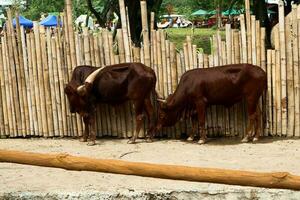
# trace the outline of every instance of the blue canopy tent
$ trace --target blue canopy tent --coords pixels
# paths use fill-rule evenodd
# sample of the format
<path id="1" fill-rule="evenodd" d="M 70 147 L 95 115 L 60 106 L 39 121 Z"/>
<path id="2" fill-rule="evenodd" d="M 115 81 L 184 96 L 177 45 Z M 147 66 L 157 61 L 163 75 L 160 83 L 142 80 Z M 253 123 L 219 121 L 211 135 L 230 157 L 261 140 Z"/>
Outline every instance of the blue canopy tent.
<path id="1" fill-rule="evenodd" d="M 26 28 L 32 28 L 33 26 L 33 22 L 31 20 L 24 18 L 26 17 L 20 16 L 19 15 L 19 19 L 20 25 L 25 27 Z M 13 19 L 13 26 L 16 27 L 16 19 Z"/>
<path id="2" fill-rule="evenodd" d="M 47 26 L 45 27 L 57 26 L 57 16 L 53 15 L 49 15 L 39 23 L 41 24 L 39 25 Z M 61 25 L 63 24 L 61 23 L 60 23 Z"/>

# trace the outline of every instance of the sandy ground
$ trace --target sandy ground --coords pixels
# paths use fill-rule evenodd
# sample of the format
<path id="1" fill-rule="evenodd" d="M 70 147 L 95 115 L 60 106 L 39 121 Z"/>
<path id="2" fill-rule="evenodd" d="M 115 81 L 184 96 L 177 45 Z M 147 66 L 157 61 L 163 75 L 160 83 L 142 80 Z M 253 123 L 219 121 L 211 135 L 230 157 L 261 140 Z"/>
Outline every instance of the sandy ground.
<path id="1" fill-rule="evenodd" d="M 259 142 L 255 144 L 250 143 L 246 144 L 241 144 L 239 139 L 212 139 L 207 144 L 203 145 L 176 140 L 161 140 L 150 143 L 127 144 L 127 140 L 111 139 L 97 139 L 97 146 L 89 146 L 74 139 L 4 139 L 0 140 L 0 149 L 16 150 L 45 153 L 65 153 L 96 158 L 103 158 L 156 163 L 218 168 L 246 170 L 266 172 L 279 171 L 286 171 L 296 175 L 300 175 L 300 140 L 290 139 L 263 139 Z M 215 192 L 226 189 L 247 188 L 251 187 L 242 187 L 217 184 L 200 183 L 158 179 L 133 176 L 119 175 L 91 172 L 85 172 L 69 171 L 61 169 L 49 168 L 6 163 L 0 163 L 0 194 L 16 193 L 41 192 L 47 194 L 55 192 L 57 193 L 61 192 L 70 194 L 75 193 L 85 193 L 91 191 L 119 193 L 141 191 L 194 191 L 198 190 L 207 191 L 213 188 L 217 188 Z"/>

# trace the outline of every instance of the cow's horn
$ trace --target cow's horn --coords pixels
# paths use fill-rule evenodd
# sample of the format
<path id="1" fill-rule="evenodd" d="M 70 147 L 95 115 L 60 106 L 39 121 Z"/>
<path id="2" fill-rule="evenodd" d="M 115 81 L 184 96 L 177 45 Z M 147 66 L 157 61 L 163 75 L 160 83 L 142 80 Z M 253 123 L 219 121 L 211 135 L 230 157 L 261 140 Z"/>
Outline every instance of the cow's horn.
<path id="1" fill-rule="evenodd" d="M 81 96 L 82 96 L 86 93 L 86 89 L 85 85 L 79 85 L 81 86 L 77 87 L 77 93 Z"/>
<path id="2" fill-rule="evenodd" d="M 100 71 L 105 67 L 100 67 L 100 68 L 91 73 L 86 79 L 85 82 L 88 83 L 92 84 Z"/>
<path id="3" fill-rule="evenodd" d="M 159 98 L 157 98 L 157 102 L 158 101 L 162 103 L 167 103 L 167 100 Z"/>

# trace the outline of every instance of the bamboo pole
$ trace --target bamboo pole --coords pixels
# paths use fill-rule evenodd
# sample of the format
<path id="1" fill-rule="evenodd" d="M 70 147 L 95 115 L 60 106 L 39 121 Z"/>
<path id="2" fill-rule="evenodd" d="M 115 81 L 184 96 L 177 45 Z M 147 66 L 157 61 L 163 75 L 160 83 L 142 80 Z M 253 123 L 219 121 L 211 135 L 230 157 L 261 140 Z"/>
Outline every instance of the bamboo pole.
<path id="1" fill-rule="evenodd" d="M 0 47 L 1 57 L 0 61 L 2 66 L 1 66 L 0 70 L 1 74 L 0 72 L 1 93 L 3 110 L 3 123 L 5 136 L 10 134 L 9 117 L 11 117 L 8 113 L 9 111 L 7 101 L 7 95 L 9 95 L 7 91 L 8 91 L 8 86 L 9 86 L 7 81 L 7 65 L 5 52 L 4 45 L 4 37 L 1 37 L 0 40 Z"/>
<path id="2" fill-rule="evenodd" d="M 66 12 L 67 16 L 67 20 L 68 32 L 67 32 L 69 39 L 69 44 L 71 56 L 71 68 L 73 69 L 76 65 L 76 55 L 75 46 L 74 42 L 75 42 L 74 38 L 74 34 L 72 12 L 72 1 L 70 0 L 65 0 Z"/>
<path id="3" fill-rule="evenodd" d="M 256 65 L 262 67 L 261 64 L 261 46 L 264 46 L 265 43 L 263 43 L 265 42 L 261 43 L 261 34 L 260 25 L 260 21 L 257 20 L 255 23 L 256 30 L 254 31 L 256 31 L 255 35 L 256 39 L 256 45 L 255 43 L 256 47 L 255 46 L 256 50 Z"/>
<path id="4" fill-rule="evenodd" d="M 43 81 L 45 97 L 46 107 L 46 115 L 47 115 L 46 119 L 47 123 L 48 131 L 46 135 L 51 137 L 54 136 L 54 130 L 53 117 L 52 113 L 53 113 L 51 101 L 50 87 L 49 78 L 49 67 L 47 61 L 47 50 L 45 34 L 45 30 L 43 26 L 40 26 L 40 37 L 41 57 L 41 61 L 42 59 L 41 68 L 41 74 L 43 74 Z"/>
<path id="5" fill-rule="evenodd" d="M 122 29 L 117 29 L 118 46 L 118 47 L 120 59 L 120 63 L 124 63 L 125 61 L 125 53 L 124 44 L 122 32 Z"/>
<path id="6" fill-rule="evenodd" d="M 85 64 L 87 65 L 91 65 L 92 63 L 91 61 L 90 50 L 89 35 L 88 28 L 86 27 L 83 28 L 84 45 L 84 56 Z"/>
<path id="7" fill-rule="evenodd" d="M 21 122 L 23 114 L 21 113 L 20 106 L 21 101 L 18 97 L 17 77 L 19 69 L 15 42 L 14 31 L 12 24 L 12 17 L 10 9 L 8 9 L 7 12 L 8 21 L 7 22 L 7 38 L 8 40 L 7 45 L 8 49 L 7 53 L 9 57 L 8 62 L 9 63 L 8 68 L 9 72 L 11 76 L 10 79 L 12 87 L 11 90 L 11 101 L 9 102 L 13 102 L 13 113 L 14 111 L 13 116 L 16 130 L 13 134 L 13 136 L 21 136 L 22 129 L 23 127 L 23 123 Z"/>
<path id="8" fill-rule="evenodd" d="M 286 77 L 287 73 L 286 56 L 286 48 L 285 43 L 286 45 L 285 30 L 285 23 L 284 10 L 284 6 L 282 1 L 279 1 L 279 31 L 280 49 L 280 65 L 281 73 L 280 71 L 281 77 L 281 100 L 282 116 L 281 121 L 282 119 L 282 133 L 283 135 L 287 135 L 287 102 L 287 89 L 286 91 L 287 83 Z"/>
<path id="9" fill-rule="evenodd" d="M 24 118 L 23 126 L 24 128 L 23 133 L 23 137 L 27 136 L 26 135 L 26 133 L 30 132 L 29 112 L 28 107 L 27 95 L 26 90 L 25 77 L 24 62 L 26 62 L 27 61 L 23 60 L 24 57 L 23 52 L 21 35 L 21 30 L 19 20 L 19 14 L 20 13 L 16 12 L 16 32 L 17 44 L 18 50 L 19 68 L 19 74 L 20 72 L 19 81 L 21 83 L 18 83 L 20 89 L 22 94 L 19 98 L 22 99 L 22 103 L 24 103 L 20 105 L 21 109 L 23 106 Z M 24 34 L 24 30 L 22 33 L 23 34 Z"/>
<path id="10" fill-rule="evenodd" d="M 64 122 L 63 118 L 65 117 L 63 111 L 62 112 L 63 103 L 62 101 L 60 88 L 61 84 L 60 81 L 63 79 L 59 76 L 61 76 L 60 67 L 58 64 L 58 61 L 56 47 L 56 40 L 49 35 L 48 42 L 49 54 L 48 59 L 53 61 L 49 61 L 49 65 L 51 62 L 52 72 L 52 77 L 51 75 L 52 81 L 52 87 L 54 88 L 55 94 L 52 100 L 53 112 L 53 117 L 57 124 L 56 127 L 57 130 L 53 131 L 55 136 L 60 136 L 65 131 L 64 128 Z M 47 31 L 48 35 L 49 33 L 49 28 Z M 49 66 L 49 73 L 50 71 L 50 65 Z"/>
<path id="11" fill-rule="evenodd" d="M 150 67 L 150 53 L 149 36 L 148 24 L 147 9 L 147 2 L 145 1 L 140 1 L 141 10 L 142 26 L 143 43 L 144 51 L 144 57 L 145 61 L 144 63 L 145 65 Z"/>
<path id="12" fill-rule="evenodd" d="M 5 123 L 4 114 L 6 118 L 7 116 L 6 106 L 5 93 L 4 75 L 4 65 L 2 53 L 2 48 L 0 45 L 0 124 L 0 136 L 5 136 L 6 134 L 5 127 L 6 121 Z M 0 42 L 2 43 L 2 38 L 0 38 Z"/>
<path id="13" fill-rule="evenodd" d="M 281 136 L 282 132 L 282 112 L 281 105 L 282 107 L 281 100 L 281 79 L 280 58 L 279 43 L 280 45 L 279 38 L 279 32 L 278 30 L 275 34 L 275 51 L 276 49 L 275 56 L 275 93 L 276 99 L 275 97 L 276 113 L 276 132 L 278 136 Z"/>
<path id="14" fill-rule="evenodd" d="M 288 104 L 287 111 L 287 136 L 294 136 L 295 108 L 294 96 L 294 92 L 293 67 L 294 69 L 293 62 L 293 57 L 294 57 L 292 49 L 292 42 L 291 27 L 292 23 L 290 18 L 286 17 L 285 21 L 285 25 L 286 49 L 286 55 L 288 55 L 286 58 L 286 75 L 287 81 L 286 79 L 287 91 L 287 101 L 288 99 L 287 106 Z"/>
<path id="15" fill-rule="evenodd" d="M 247 46 L 248 46 L 247 50 L 248 54 L 247 52 L 248 58 L 248 63 L 251 63 L 252 61 L 252 47 L 251 45 L 252 41 L 252 37 L 251 32 L 252 34 L 251 27 L 251 23 L 250 6 L 250 0 L 245 0 L 245 7 L 246 17 L 247 37 Z"/>
<path id="16" fill-rule="evenodd" d="M 251 63 L 254 65 L 257 65 L 257 56 L 256 41 L 256 20 L 254 15 L 251 15 L 251 36 L 252 40 L 251 43 L 252 55 L 252 59 Z"/>
<path id="17" fill-rule="evenodd" d="M 272 50 L 268 49 L 267 52 L 267 77 L 268 81 L 267 86 L 268 86 L 267 90 L 266 101 L 266 106 L 268 107 L 267 111 L 267 123 L 268 133 L 271 133 L 272 135 L 273 125 L 272 107 Z"/>
<path id="18" fill-rule="evenodd" d="M 193 167 L 159 164 L 154 164 L 138 162 L 133 162 L 117 160 L 99 159 L 94 159 L 86 157 L 73 156 L 66 154 L 51 154 L 33 153 L 16 151 L 0 150 L 0 161 L 39 166 L 59 168 L 78 171 L 92 171 L 130 175 L 135 175 L 149 177 L 169 179 L 192 181 L 207 182 L 249 186 L 284 189 L 300 190 L 300 177 L 286 172 L 275 172 L 271 173 L 255 172 L 235 170 L 208 168 Z"/>
<path id="19" fill-rule="evenodd" d="M 168 93 L 167 88 L 167 71 L 166 54 L 166 47 L 165 38 L 165 34 L 162 30 L 160 33 L 161 41 L 161 47 L 162 67 L 162 71 L 163 69 L 161 79 L 162 79 L 161 83 L 163 83 L 163 92 L 164 98 L 166 98 L 168 94 L 166 93 Z"/>
<path id="20" fill-rule="evenodd" d="M 276 129 L 278 124 L 277 123 L 277 117 L 276 100 L 276 79 L 275 81 L 276 77 L 276 50 L 272 50 L 271 54 L 272 58 L 271 62 L 272 64 L 272 135 L 276 135 L 277 131 Z"/>
<path id="21" fill-rule="evenodd" d="M 295 104 L 295 136 L 299 137 L 300 135 L 300 83 L 299 72 L 300 68 L 299 61 L 299 49 L 298 49 L 300 45 L 300 15 L 298 11 L 300 11 L 300 6 L 293 5 L 293 7 L 292 5 L 294 15 L 293 16 L 293 36 L 294 34 L 293 41 L 293 56 L 294 78 L 294 84 Z"/>
<path id="22" fill-rule="evenodd" d="M 241 32 L 241 36 L 242 52 L 242 63 L 247 63 L 247 39 L 246 35 L 247 35 L 246 31 L 245 22 L 245 18 L 243 14 L 241 14 L 240 17 L 240 24 L 241 30 L 240 34 Z"/>
<path id="23" fill-rule="evenodd" d="M 187 48 L 188 58 L 187 56 L 188 62 L 188 69 L 190 70 L 194 68 L 193 58 L 193 54 L 192 45 L 191 36 L 187 35 L 186 38 Z"/>
<path id="24" fill-rule="evenodd" d="M 227 60 L 227 64 L 232 64 L 232 41 L 231 30 L 231 26 L 230 24 L 226 24 L 226 44 Z"/>
<path id="25" fill-rule="evenodd" d="M 164 91 L 163 90 L 163 78 L 162 80 L 163 72 L 162 64 L 161 49 L 161 42 L 160 31 L 158 31 L 156 32 L 157 46 L 157 51 L 156 49 L 157 55 L 157 65 L 158 71 L 157 78 L 158 76 L 157 83 L 159 90 L 158 90 L 161 95 L 163 95 Z"/>
<path id="26" fill-rule="evenodd" d="M 125 52 L 125 60 L 126 62 L 130 62 L 130 48 L 129 44 L 131 41 L 127 38 L 129 38 L 128 35 L 127 23 L 126 16 L 126 10 L 124 2 L 124 0 L 119 0 L 119 4 L 120 10 L 121 21 L 122 27 L 123 37 Z"/>

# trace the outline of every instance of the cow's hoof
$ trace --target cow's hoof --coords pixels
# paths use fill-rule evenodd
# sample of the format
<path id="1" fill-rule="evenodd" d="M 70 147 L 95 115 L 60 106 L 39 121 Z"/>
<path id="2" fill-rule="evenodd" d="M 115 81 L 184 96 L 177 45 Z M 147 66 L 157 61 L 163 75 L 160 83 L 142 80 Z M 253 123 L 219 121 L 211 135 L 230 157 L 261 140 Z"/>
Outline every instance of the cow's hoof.
<path id="1" fill-rule="evenodd" d="M 187 141 L 193 141 L 195 139 L 191 137 L 189 137 L 188 136 Z"/>
<path id="2" fill-rule="evenodd" d="M 250 142 L 249 141 L 248 137 L 244 137 L 241 142 L 244 143 Z"/>
<path id="3" fill-rule="evenodd" d="M 203 145 L 201 144 L 205 144 L 205 140 L 201 139 L 198 141 L 198 144 Z"/>
<path id="4" fill-rule="evenodd" d="M 87 142 L 87 139 L 83 138 L 79 138 L 81 139 L 78 141 L 83 142 Z"/>
<path id="5" fill-rule="evenodd" d="M 253 139 L 253 142 L 257 142 L 258 140 L 257 136 L 256 138 L 255 136 Z"/>
<path id="6" fill-rule="evenodd" d="M 135 140 L 130 140 L 132 139 L 128 140 L 127 144 L 135 144 L 136 143 Z"/>
<path id="7" fill-rule="evenodd" d="M 150 138 L 147 138 L 146 141 L 148 143 L 152 143 L 154 141 Z"/>
<path id="8" fill-rule="evenodd" d="M 95 141 L 90 141 L 86 144 L 89 146 L 94 146 L 96 144 Z"/>

